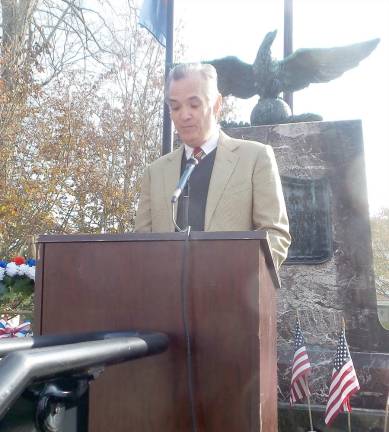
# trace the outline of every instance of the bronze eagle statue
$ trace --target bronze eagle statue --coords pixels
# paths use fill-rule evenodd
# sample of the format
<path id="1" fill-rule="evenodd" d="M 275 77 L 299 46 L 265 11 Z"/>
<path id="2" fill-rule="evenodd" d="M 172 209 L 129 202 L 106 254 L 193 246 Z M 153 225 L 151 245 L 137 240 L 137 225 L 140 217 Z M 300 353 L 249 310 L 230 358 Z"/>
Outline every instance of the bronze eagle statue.
<path id="1" fill-rule="evenodd" d="M 259 94 L 259 101 L 252 111 L 250 120 L 252 125 L 283 123 L 302 121 L 322 120 L 317 114 L 303 114 L 299 116 L 292 116 L 289 106 L 279 96 L 281 92 L 292 92 L 303 89 L 313 83 L 320 83 L 327 82 L 339 77 L 346 71 L 356 66 L 375 49 L 381 39 L 375 39 L 350 45 L 330 48 L 301 48 L 282 60 L 273 59 L 271 55 L 271 47 L 277 34 L 277 30 L 267 33 L 259 48 L 257 55 L 253 64 L 248 64 L 233 56 L 226 57 L 205 62 L 213 65 L 217 71 L 219 92 L 224 96 L 232 95 L 236 97 L 246 99 Z"/>

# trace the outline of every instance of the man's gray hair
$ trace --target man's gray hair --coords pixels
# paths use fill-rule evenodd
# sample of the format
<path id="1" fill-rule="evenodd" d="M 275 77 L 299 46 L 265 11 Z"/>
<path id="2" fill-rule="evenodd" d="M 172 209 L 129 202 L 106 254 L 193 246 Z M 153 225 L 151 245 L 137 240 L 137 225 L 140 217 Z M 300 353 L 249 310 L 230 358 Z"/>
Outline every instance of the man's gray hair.
<path id="1" fill-rule="evenodd" d="M 165 100 L 169 103 L 169 96 L 170 86 L 172 81 L 177 81 L 181 79 L 185 78 L 192 74 L 199 74 L 204 81 L 206 88 L 206 95 L 208 99 L 211 103 L 215 102 L 220 93 L 219 92 L 217 84 L 217 73 L 215 68 L 211 64 L 203 63 L 183 63 L 177 65 L 171 69 L 168 75 L 165 86 Z"/>

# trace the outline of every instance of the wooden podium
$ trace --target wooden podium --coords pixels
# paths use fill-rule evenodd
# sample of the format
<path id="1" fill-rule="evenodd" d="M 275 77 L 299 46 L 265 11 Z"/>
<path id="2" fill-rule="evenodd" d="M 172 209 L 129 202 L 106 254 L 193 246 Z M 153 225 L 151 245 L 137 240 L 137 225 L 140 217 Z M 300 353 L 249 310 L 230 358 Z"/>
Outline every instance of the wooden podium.
<path id="1" fill-rule="evenodd" d="M 42 236 L 38 239 L 38 262 L 36 286 L 35 333 L 44 334 L 107 330 L 148 330 L 165 332 L 170 338 L 169 349 L 163 354 L 108 368 L 90 387 L 89 432 L 188 432 L 192 430 L 186 342 L 183 320 L 183 306 L 187 313 L 192 350 L 193 400 L 198 432 L 277 432 L 276 291 L 278 283 L 265 232 L 247 232 L 192 233 L 188 241 L 183 233 L 155 234 Z M 182 297 L 182 282 L 186 283 L 186 304 Z M 187 276 L 183 277 L 183 265 Z"/>

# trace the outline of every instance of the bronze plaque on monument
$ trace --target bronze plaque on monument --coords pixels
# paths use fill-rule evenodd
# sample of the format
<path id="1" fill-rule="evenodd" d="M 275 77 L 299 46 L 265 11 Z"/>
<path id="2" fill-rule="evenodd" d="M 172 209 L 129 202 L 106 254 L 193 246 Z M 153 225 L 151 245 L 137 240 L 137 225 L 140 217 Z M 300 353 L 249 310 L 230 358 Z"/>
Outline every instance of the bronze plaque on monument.
<path id="1" fill-rule="evenodd" d="M 319 179 L 299 178 L 283 176 L 282 179 L 283 188 L 290 224 L 290 229 L 292 241 L 287 260 L 288 264 L 300 263 L 309 264 L 315 264 L 324 262 L 330 259 L 332 254 L 332 242 L 330 208 L 330 197 L 328 180 L 324 178 Z"/>

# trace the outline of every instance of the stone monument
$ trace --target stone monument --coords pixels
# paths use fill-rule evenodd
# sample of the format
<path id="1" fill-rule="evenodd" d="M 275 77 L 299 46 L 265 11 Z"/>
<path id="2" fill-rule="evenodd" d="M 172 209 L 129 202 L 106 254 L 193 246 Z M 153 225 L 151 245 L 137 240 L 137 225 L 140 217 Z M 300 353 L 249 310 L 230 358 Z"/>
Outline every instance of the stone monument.
<path id="1" fill-rule="evenodd" d="M 291 374 L 290 365 L 293 354 L 293 333 L 298 310 L 312 367 L 310 385 L 314 410 L 314 422 L 320 430 L 324 430 L 324 414 L 337 339 L 343 317 L 346 323 L 346 334 L 361 388 L 357 395 L 352 398 L 353 414 L 353 431 L 367 432 L 372 425 L 383 426 L 383 414 L 389 389 L 389 332 L 379 324 L 372 260 L 372 255 L 361 121 L 339 121 L 284 124 L 228 129 L 227 133 L 233 137 L 259 141 L 272 145 L 278 162 L 291 224 L 292 244 L 287 262 L 282 266 L 280 275 L 282 284 L 278 298 L 278 368 L 280 413 L 288 413 L 280 418 L 280 431 L 297 431 L 297 425 L 309 424 L 305 405 L 300 405 L 291 410 L 288 403 Z M 364 415 L 370 415 L 367 424 Z M 370 417 L 372 412 L 376 412 L 376 417 Z"/>

